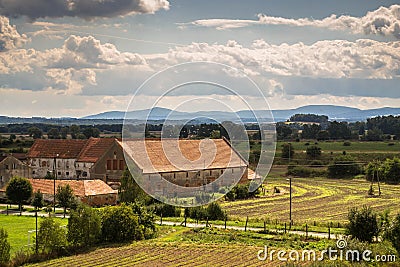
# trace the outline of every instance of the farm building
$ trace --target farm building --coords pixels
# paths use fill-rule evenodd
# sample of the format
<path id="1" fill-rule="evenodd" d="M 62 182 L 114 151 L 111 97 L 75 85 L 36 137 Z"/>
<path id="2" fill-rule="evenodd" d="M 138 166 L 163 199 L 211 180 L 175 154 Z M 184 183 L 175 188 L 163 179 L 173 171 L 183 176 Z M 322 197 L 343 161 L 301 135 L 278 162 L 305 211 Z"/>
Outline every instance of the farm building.
<path id="1" fill-rule="evenodd" d="M 56 180 L 56 188 L 59 186 L 64 186 L 69 183 L 73 191 L 75 196 L 81 200 L 82 202 L 92 206 L 114 205 L 117 203 L 117 199 L 118 191 L 113 189 L 104 182 L 100 180 Z M 34 193 L 39 190 L 43 194 L 46 201 L 52 202 L 54 198 L 54 180 L 48 179 L 28 179 L 32 185 Z"/>
<path id="2" fill-rule="evenodd" d="M 118 182 L 125 167 L 125 162 L 122 149 L 116 138 L 91 138 L 86 140 L 51 140 L 37 139 L 27 154 L 27 163 L 32 169 L 32 173 L 31 177 L 36 178 L 44 178 L 49 173 L 55 172 L 57 179 L 100 179 L 106 182 Z"/>
<path id="3" fill-rule="evenodd" d="M 25 177 L 29 177 L 32 171 L 30 167 L 20 160 L 18 155 L 8 154 L 2 154 L 4 155 L 0 155 L 0 188 L 1 188 L 7 184 L 12 177 L 16 176 Z"/>
<path id="4" fill-rule="evenodd" d="M 145 140 L 124 140 L 122 145 L 127 156 L 127 160 L 128 164 L 132 164 L 142 178 L 152 184 L 151 188 L 154 192 L 166 190 L 159 181 L 160 176 L 171 183 L 184 187 L 195 187 L 204 186 L 211 183 L 218 179 L 219 186 L 230 185 L 235 177 L 240 177 L 240 182 L 247 182 L 249 178 L 248 175 L 248 162 L 239 155 L 226 139 L 188 140 L 160 139 L 147 139 Z"/>

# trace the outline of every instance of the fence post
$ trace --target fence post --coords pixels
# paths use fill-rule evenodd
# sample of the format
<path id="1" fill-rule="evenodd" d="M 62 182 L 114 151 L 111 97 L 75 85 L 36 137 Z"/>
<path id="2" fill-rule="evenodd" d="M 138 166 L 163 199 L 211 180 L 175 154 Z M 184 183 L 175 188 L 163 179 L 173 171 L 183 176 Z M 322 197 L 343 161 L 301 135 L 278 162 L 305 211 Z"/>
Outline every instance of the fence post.
<path id="1" fill-rule="evenodd" d="M 264 219 L 264 233 L 266 233 L 266 221 Z"/>
<path id="2" fill-rule="evenodd" d="M 245 231 L 247 231 L 248 217 L 247 215 L 246 220 L 245 227 Z"/>
<path id="3" fill-rule="evenodd" d="M 287 225 L 285 221 L 284 228 L 284 232 L 286 235 L 287 229 Z"/>
<path id="4" fill-rule="evenodd" d="M 9 214 L 8 209 L 9 211 L 8 207 L 8 203 L 7 205 L 6 214 L 8 215 Z"/>
<path id="5" fill-rule="evenodd" d="M 160 225 L 162 225 L 162 221 L 163 217 L 162 216 L 162 212 L 160 215 Z"/>
<path id="6" fill-rule="evenodd" d="M 306 239 L 308 239 L 308 224 L 306 224 Z"/>
<path id="7" fill-rule="evenodd" d="M 227 223 L 227 216 L 225 216 L 225 220 L 224 229 L 226 229 Z"/>
<path id="8" fill-rule="evenodd" d="M 208 216 L 206 219 L 206 229 L 208 226 Z"/>
<path id="9" fill-rule="evenodd" d="M 184 221 L 184 225 L 186 228 L 187 217 L 186 213 L 185 215 Z"/>
<path id="10" fill-rule="evenodd" d="M 330 240 L 331 231 L 330 227 L 330 223 L 328 226 L 328 240 Z"/>

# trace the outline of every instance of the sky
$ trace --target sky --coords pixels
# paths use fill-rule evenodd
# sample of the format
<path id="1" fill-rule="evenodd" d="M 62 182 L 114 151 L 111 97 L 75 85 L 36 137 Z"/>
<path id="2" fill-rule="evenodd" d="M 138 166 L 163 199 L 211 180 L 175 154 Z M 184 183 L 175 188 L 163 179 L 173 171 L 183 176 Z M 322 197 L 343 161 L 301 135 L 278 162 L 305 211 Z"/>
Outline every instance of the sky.
<path id="1" fill-rule="evenodd" d="M 54 117 L 80 117 L 107 111 L 145 109 L 156 105 L 184 111 L 217 110 L 266 109 L 286 109 L 318 104 L 340 105 L 367 109 L 385 107 L 400 107 L 400 1 L 324 0 L 250 0 L 246 1 L 230 0 L 199 1 L 195 0 L 32 0 L 0 0 L 0 115 L 27 117 L 35 116 Z"/>

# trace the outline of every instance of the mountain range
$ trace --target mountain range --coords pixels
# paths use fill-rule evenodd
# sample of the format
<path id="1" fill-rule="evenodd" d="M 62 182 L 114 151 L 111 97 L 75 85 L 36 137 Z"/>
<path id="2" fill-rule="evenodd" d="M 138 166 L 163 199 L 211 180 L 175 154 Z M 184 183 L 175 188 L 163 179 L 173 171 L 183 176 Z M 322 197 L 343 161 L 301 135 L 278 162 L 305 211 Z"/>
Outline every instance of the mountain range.
<path id="1" fill-rule="evenodd" d="M 122 111 L 110 111 L 92 115 L 81 118 L 87 120 L 101 119 L 102 120 L 107 119 L 119 120 L 124 118 L 133 120 L 146 121 L 146 116 L 149 114 L 147 121 L 163 121 L 168 118 L 167 120 L 186 121 L 196 117 L 195 121 L 208 122 L 215 120 L 224 121 L 232 121 L 236 122 L 240 120 L 249 123 L 256 121 L 254 114 L 256 114 L 260 121 L 265 122 L 271 121 L 269 110 L 256 110 L 253 112 L 248 110 L 244 110 L 236 112 L 214 111 L 184 112 L 172 110 L 165 108 L 156 107 L 151 109 L 131 111 L 126 112 Z M 387 115 L 400 115 L 400 108 L 393 108 L 387 107 L 375 109 L 361 110 L 361 109 L 342 106 L 328 105 L 307 105 L 295 109 L 277 110 L 271 110 L 275 121 L 287 121 L 292 115 L 299 114 L 315 114 L 328 116 L 330 120 L 351 121 L 364 121 L 368 118 Z"/>

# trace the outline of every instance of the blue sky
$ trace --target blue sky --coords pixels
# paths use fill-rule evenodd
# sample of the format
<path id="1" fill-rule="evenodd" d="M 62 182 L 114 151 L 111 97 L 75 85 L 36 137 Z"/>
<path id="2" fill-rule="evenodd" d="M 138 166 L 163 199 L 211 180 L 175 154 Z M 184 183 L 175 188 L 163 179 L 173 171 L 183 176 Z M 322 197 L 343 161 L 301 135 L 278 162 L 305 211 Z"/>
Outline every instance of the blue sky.
<path id="1" fill-rule="evenodd" d="M 145 80 L 154 74 L 174 65 L 188 62 L 207 61 L 228 65 L 239 70 L 258 85 L 272 109 L 284 109 L 313 104 L 328 104 L 352 106 L 364 109 L 388 106 L 399 107 L 400 43 L 400 7 L 398 1 L 287 1 L 246 1 L 144 0 L 104 1 L 62 0 L 46 1 L 0 0 L 0 115 L 18 116 L 77 117 L 110 110 L 126 110 L 133 94 Z M 191 86 L 180 92 L 163 97 L 162 105 L 171 109 L 198 96 L 208 95 L 235 110 L 244 108 L 238 97 L 207 86 Z M 233 74 L 220 72 L 212 67 L 205 69 L 203 73 L 186 72 L 188 80 L 213 80 L 217 78 L 223 84 L 241 84 Z M 164 91 L 156 86 L 135 96 L 135 106 L 129 109 L 150 108 Z M 268 108 L 263 100 L 250 92 L 249 88 L 238 88 L 237 93 L 251 100 L 253 108 L 262 109 Z M 223 105 L 208 104 L 201 100 L 192 102 L 184 110 L 220 110 Z M 181 79 L 171 74 L 165 84 L 173 84 Z"/>

